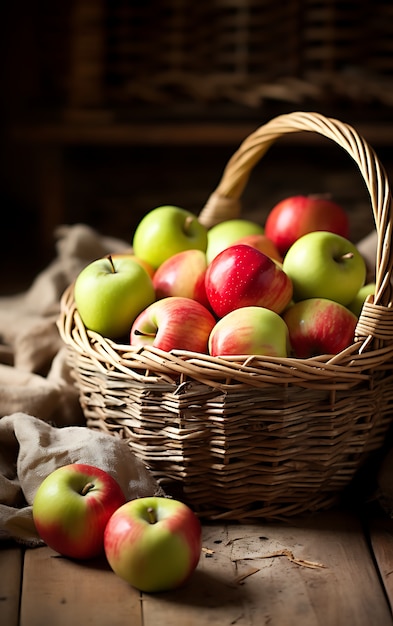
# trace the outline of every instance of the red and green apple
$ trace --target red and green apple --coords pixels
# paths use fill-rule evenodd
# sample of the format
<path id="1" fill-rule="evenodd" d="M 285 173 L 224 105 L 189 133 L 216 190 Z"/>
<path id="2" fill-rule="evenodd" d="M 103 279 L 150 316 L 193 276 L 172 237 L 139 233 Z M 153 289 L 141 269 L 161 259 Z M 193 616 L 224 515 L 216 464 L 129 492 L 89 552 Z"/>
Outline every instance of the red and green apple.
<path id="1" fill-rule="evenodd" d="M 130 344 L 134 346 L 152 346 L 168 352 L 172 350 L 186 350 L 194 352 L 207 353 L 209 335 L 216 321 L 211 312 L 199 302 L 190 298 L 178 296 L 170 296 L 156 301 L 143 310 L 135 320 L 132 326 L 130 334 Z"/>
<path id="2" fill-rule="evenodd" d="M 209 339 L 209 353 L 213 356 L 244 355 L 261 355 L 279 357 L 288 357 L 289 337 L 287 326 L 280 315 L 269 309 L 257 306 L 249 306 L 233 310 L 219 320 L 212 330 Z"/>
<path id="3" fill-rule="evenodd" d="M 118 509 L 112 516 L 106 526 L 104 540 L 105 553 L 109 564 L 116 574 L 138 590 L 145 592 L 160 592 L 176 589 L 185 584 L 196 568 L 200 558 L 202 546 L 200 522 L 196 515 L 186 504 L 174 499 L 153 496 L 141 498 L 130 501 Z"/>
<path id="4" fill-rule="evenodd" d="M 116 509 L 125 504 L 126 499 L 117 481 L 107 472 L 97 467 L 81 463 L 72 463 L 58 468 L 52 472 L 40 483 L 33 500 L 33 519 L 38 534 L 47 545 L 64 556 L 77 559 L 87 559 L 95 557 L 102 553 L 104 548 L 104 533 L 107 522 Z"/>

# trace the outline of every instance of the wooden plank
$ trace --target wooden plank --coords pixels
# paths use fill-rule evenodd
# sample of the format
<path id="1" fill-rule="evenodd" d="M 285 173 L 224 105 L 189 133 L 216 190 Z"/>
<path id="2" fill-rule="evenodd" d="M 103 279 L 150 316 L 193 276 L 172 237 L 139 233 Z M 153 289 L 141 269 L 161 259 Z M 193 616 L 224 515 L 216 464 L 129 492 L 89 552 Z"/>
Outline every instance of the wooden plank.
<path id="1" fill-rule="evenodd" d="M 331 513 L 314 516 L 298 522 L 243 525 L 228 525 L 226 529 L 213 526 L 204 528 L 204 547 L 214 552 L 204 554 L 195 575 L 183 589 L 175 592 L 143 597 L 143 612 L 144 626 L 185 624 L 192 626 L 231 624 L 238 626 L 260 626 L 264 624 L 286 626 L 300 623 L 304 626 L 346 626 L 351 623 L 360 626 L 389 626 L 393 624 L 390 611 L 368 548 L 361 526 L 353 516 Z"/>
<path id="2" fill-rule="evenodd" d="M 314 516 L 288 524 L 251 527 L 242 537 L 234 527 L 230 530 L 229 539 L 233 544 L 231 559 L 236 562 L 239 574 L 246 573 L 251 564 L 260 570 L 243 581 L 246 595 L 244 624 L 275 624 L 285 626 L 300 623 L 304 626 L 346 626 L 350 624 L 365 626 L 372 624 L 391 626 L 392 618 L 360 524 L 354 516 L 331 513 Z"/>
<path id="3" fill-rule="evenodd" d="M 21 583 L 21 578 L 23 555 L 23 550 L 18 546 L 8 545 L 2 546 L 0 550 L 0 624 L 7 626 L 17 626 L 19 617 L 19 606 Z"/>
<path id="4" fill-rule="evenodd" d="M 26 551 L 23 579 L 20 626 L 41 626 L 45 625 L 68 626 L 72 624 L 94 624 L 94 626 L 122 626 L 126 625 L 141 626 L 141 610 L 140 593 L 133 589 L 113 573 L 104 559 L 94 560 L 90 562 L 79 562 L 61 557 L 47 547 Z"/>
<path id="5" fill-rule="evenodd" d="M 371 544 L 373 551 L 379 570 L 384 587 L 392 611 L 393 613 L 393 520 L 386 516 L 384 517 L 374 517 L 369 521 L 370 537 Z"/>
<path id="6" fill-rule="evenodd" d="M 243 589 L 236 582 L 236 568 L 230 558 L 231 548 L 228 544 L 228 532 L 226 527 L 220 525 L 204 526 L 203 533 L 203 550 L 198 567 L 189 581 L 183 588 L 175 591 L 158 594 L 143 594 L 143 626 L 181 626 L 222 626 L 231 624 L 242 625 L 243 603 Z"/>

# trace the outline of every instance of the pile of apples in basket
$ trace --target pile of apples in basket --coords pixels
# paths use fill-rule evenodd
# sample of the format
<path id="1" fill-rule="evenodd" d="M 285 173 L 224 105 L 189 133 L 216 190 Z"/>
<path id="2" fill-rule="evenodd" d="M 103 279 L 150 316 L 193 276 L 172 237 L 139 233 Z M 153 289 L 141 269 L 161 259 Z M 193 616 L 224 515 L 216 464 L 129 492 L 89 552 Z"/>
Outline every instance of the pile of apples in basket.
<path id="1" fill-rule="evenodd" d="M 114 340 L 134 346 L 154 346 L 165 351 L 180 350 L 209 354 L 214 357 L 240 355 L 257 355 L 306 358 L 326 354 L 337 354 L 353 343 L 355 328 L 365 298 L 376 290 L 373 283 L 365 283 L 367 274 L 365 261 L 349 237 L 349 217 L 342 206 L 324 197 L 300 195 L 283 199 L 270 210 L 264 224 L 241 218 L 224 221 L 208 229 L 190 211 L 174 206 L 161 206 L 148 212 L 136 226 L 130 251 L 123 254 L 116 253 L 94 261 L 84 268 L 76 278 L 74 289 L 75 305 L 86 328 Z"/>

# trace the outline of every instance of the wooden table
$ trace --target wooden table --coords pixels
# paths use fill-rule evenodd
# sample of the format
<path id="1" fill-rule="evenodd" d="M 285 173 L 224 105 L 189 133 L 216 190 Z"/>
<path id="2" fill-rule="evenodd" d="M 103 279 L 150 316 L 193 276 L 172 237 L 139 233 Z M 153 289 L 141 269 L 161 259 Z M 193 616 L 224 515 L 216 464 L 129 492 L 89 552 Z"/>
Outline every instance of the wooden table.
<path id="1" fill-rule="evenodd" d="M 24 550 L 13 543 L 0 546 L 0 625 L 5 626 L 67 626 L 78 624 L 100 626 L 200 626 L 208 624 L 212 626 L 286 626 L 294 624 L 304 626 L 392 626 L 393 522 L 383 515 L 361 516 L 337 510 L 288 521 L 245 525 L 215 523 L 203 524 L 203 550 L 198 568 L 186 586 L 176 591 L 157 594 L 142 594 L 117 577 L 109 568 L 104 559 L 82 563 L 63 558 L 47 547 Z"/>

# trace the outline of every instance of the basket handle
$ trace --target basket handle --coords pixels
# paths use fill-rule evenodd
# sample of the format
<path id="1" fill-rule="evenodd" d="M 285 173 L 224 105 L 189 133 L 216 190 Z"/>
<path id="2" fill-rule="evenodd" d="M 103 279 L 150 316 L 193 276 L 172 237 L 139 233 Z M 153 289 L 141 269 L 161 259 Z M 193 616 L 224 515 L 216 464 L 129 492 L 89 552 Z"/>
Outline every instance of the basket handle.
<path id="1" fill-rule="evenodd" d="M 251 174 L 252 169 L 273 143 L 283 135 L 296 132 L 307 131 L 315 132 L 335 142 L 345 150 L 357 164 L 366 184 L 371 200 L 377 234 L 376 269 L 376 291 L 373 303 L 391 307 L 391 283 L 393 256 L 392 251 L 392 198 L 386 173 L 374 151 L 360 135 L 350 126 L 344 123 L 317 113 L 295 112 L 275 117 L 248 136 L 229 160 L 216 190 L 212 193 L 199 216 L 199 220 L 209 228 L 218 222 L 239 217 L 241 209 L 240 198 Z"/>

